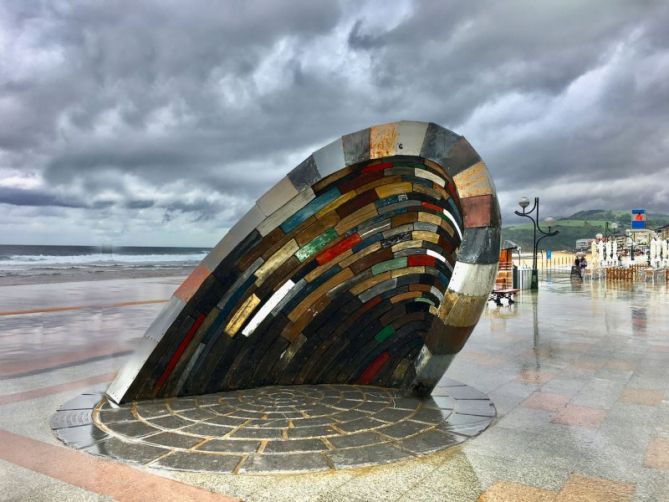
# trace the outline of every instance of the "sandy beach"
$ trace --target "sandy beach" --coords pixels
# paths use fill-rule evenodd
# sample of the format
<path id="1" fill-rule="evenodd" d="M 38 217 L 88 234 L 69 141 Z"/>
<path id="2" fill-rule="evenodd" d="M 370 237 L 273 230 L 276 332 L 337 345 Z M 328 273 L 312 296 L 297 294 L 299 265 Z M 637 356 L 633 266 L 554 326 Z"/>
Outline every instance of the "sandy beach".
<path id="1" fill-rule="evenodd" d="M 93 359 L 107 371 L 116 371 L 121 363 L 116 358 L 129 353 L 148 325 L 184 278 L 184 275 L 173 276 L 95 280 L 57 282 L 10 285 L 0 285 L 0 378 L 15 378 L 17 374 L 40 374 L 76 366 L 82 361 Z M 2 383 L 6 391 L 12 390 L 12 384 L 6 381 Z"/>

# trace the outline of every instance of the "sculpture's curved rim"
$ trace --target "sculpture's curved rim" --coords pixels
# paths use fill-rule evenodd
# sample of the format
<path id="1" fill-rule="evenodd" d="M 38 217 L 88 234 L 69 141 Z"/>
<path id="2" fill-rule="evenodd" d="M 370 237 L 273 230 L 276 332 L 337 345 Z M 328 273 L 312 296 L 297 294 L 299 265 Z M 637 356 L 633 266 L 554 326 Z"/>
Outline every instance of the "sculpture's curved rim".
<path id="1" fill-rule="evenodd" d="M 431 382 L 442 375 L 456 353 L 461 349 L 477 322 L 494 282 L 498 262 L 501 219 L 494 185 L 486 165 L 465 138 L 434 123 L 407 121 L 400 121 L 370 127 L 341 137 L 313 153 L 265 193 L 224 237 L 183 283 L 146 332 L 139 347 L 108 388 L 107 395 L 112 401 L 120 403 L 165 332 L 204 282 L 225 258 L 255 230 L 264 237 L 316 197 L 312 185 L 348 167 L 365 161 L 396 156 L 413 156 L 439 165 L 454 181 L 461 203 L 463 228 L 454 225 L 462 238 L 452 276 L 445 295 L 440 323 L 434 323 L 422 351 L 415 363 L 416 379 L 413 390 L 420 390 L 421 381 Z M 460 342 L 454 351 L 452 344 L 444 346 L 445 332 Z"/>

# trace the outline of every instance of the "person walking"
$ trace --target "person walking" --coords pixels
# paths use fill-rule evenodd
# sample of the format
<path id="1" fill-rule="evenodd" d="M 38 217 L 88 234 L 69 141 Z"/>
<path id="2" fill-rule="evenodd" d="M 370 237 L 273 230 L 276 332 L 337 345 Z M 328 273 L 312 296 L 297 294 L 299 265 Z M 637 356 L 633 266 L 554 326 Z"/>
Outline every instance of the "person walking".
<path id="1" fill-rule="evenodd" d="M 579 267 L 581 274 L 582 276 L 583 274 L 583 273 L 587 267 L 587 262 L 584 256 L 582 256 L 579 261 Z"/>

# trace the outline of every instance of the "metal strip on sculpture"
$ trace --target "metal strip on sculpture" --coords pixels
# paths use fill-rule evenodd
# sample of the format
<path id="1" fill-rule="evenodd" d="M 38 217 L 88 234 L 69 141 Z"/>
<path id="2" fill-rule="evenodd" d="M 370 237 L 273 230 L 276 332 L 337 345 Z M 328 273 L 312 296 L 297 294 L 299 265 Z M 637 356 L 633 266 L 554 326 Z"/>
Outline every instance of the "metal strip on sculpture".
<path id="1" fill-rule="evenodd" d="M 315 152 L 261 197 L 182 284 L 142 338 L 140 345 L 106 392 L 117 403 L 149 398 L 190 395 L 276 384 L 356 383 L 402 388 L 419 396 L 431 392 L 471 333 L 485 305 L 495 277 L 499 253 L 500 215 L 494 187 L 484 162 L 464 138 L 433 123 L 401 121 L 372 127 L 343 137 Z"/>

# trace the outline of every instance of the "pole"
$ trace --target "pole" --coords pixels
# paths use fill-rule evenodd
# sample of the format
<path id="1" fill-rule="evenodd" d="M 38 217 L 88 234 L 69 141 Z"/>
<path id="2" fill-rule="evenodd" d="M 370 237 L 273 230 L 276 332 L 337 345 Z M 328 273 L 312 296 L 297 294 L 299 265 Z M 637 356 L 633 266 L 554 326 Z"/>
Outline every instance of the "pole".
<path id="1" fill-rule="evenodd" d="M 535 196 L 534 203 L 534 207 L 536 210 L 536 220 L 531 218 L 533 225 L 533 240 L 534 244 L 533 251 L 532 272 L 531 283 L 531 289 L 534 290 L 538 289 L 538 281 L 537 258 L 537 253 L 538 243 L 536 235 L 537 231 L 537 222 L 539 218 L 539 198 Z"/>
<path id="2" fill-rule="evenodd" d="M 631 238 L 631 261 L 635 261 L 635 253 L 634 244 L 634 240 L 635 239 Z"/>
<path id="3" fill-rule="evenodd" d="M 526 207 L 530 204 L 521 204 L 522 212 L 517 211 L 513 212 L 517 215 L 525 217 L 532 221 L 533 229 L 533 244 L 532 267 L 530 289 L 534 290 L 538 290 L 538 266 L 537 259 L 539 242 L 545 237 L 557 235 L 559 231 L 551 231 L 550 227 L 548 228 L 548 232 L 542 230 L 539 224 L 540 211 L 539 210 L 539 197 L 535 197 L 533 207 L 528 211 L 526 211 Z M 536 211 L 536 220 L 530 215 Z M 537 240 L 537 232 L 543 235 Z"/>

